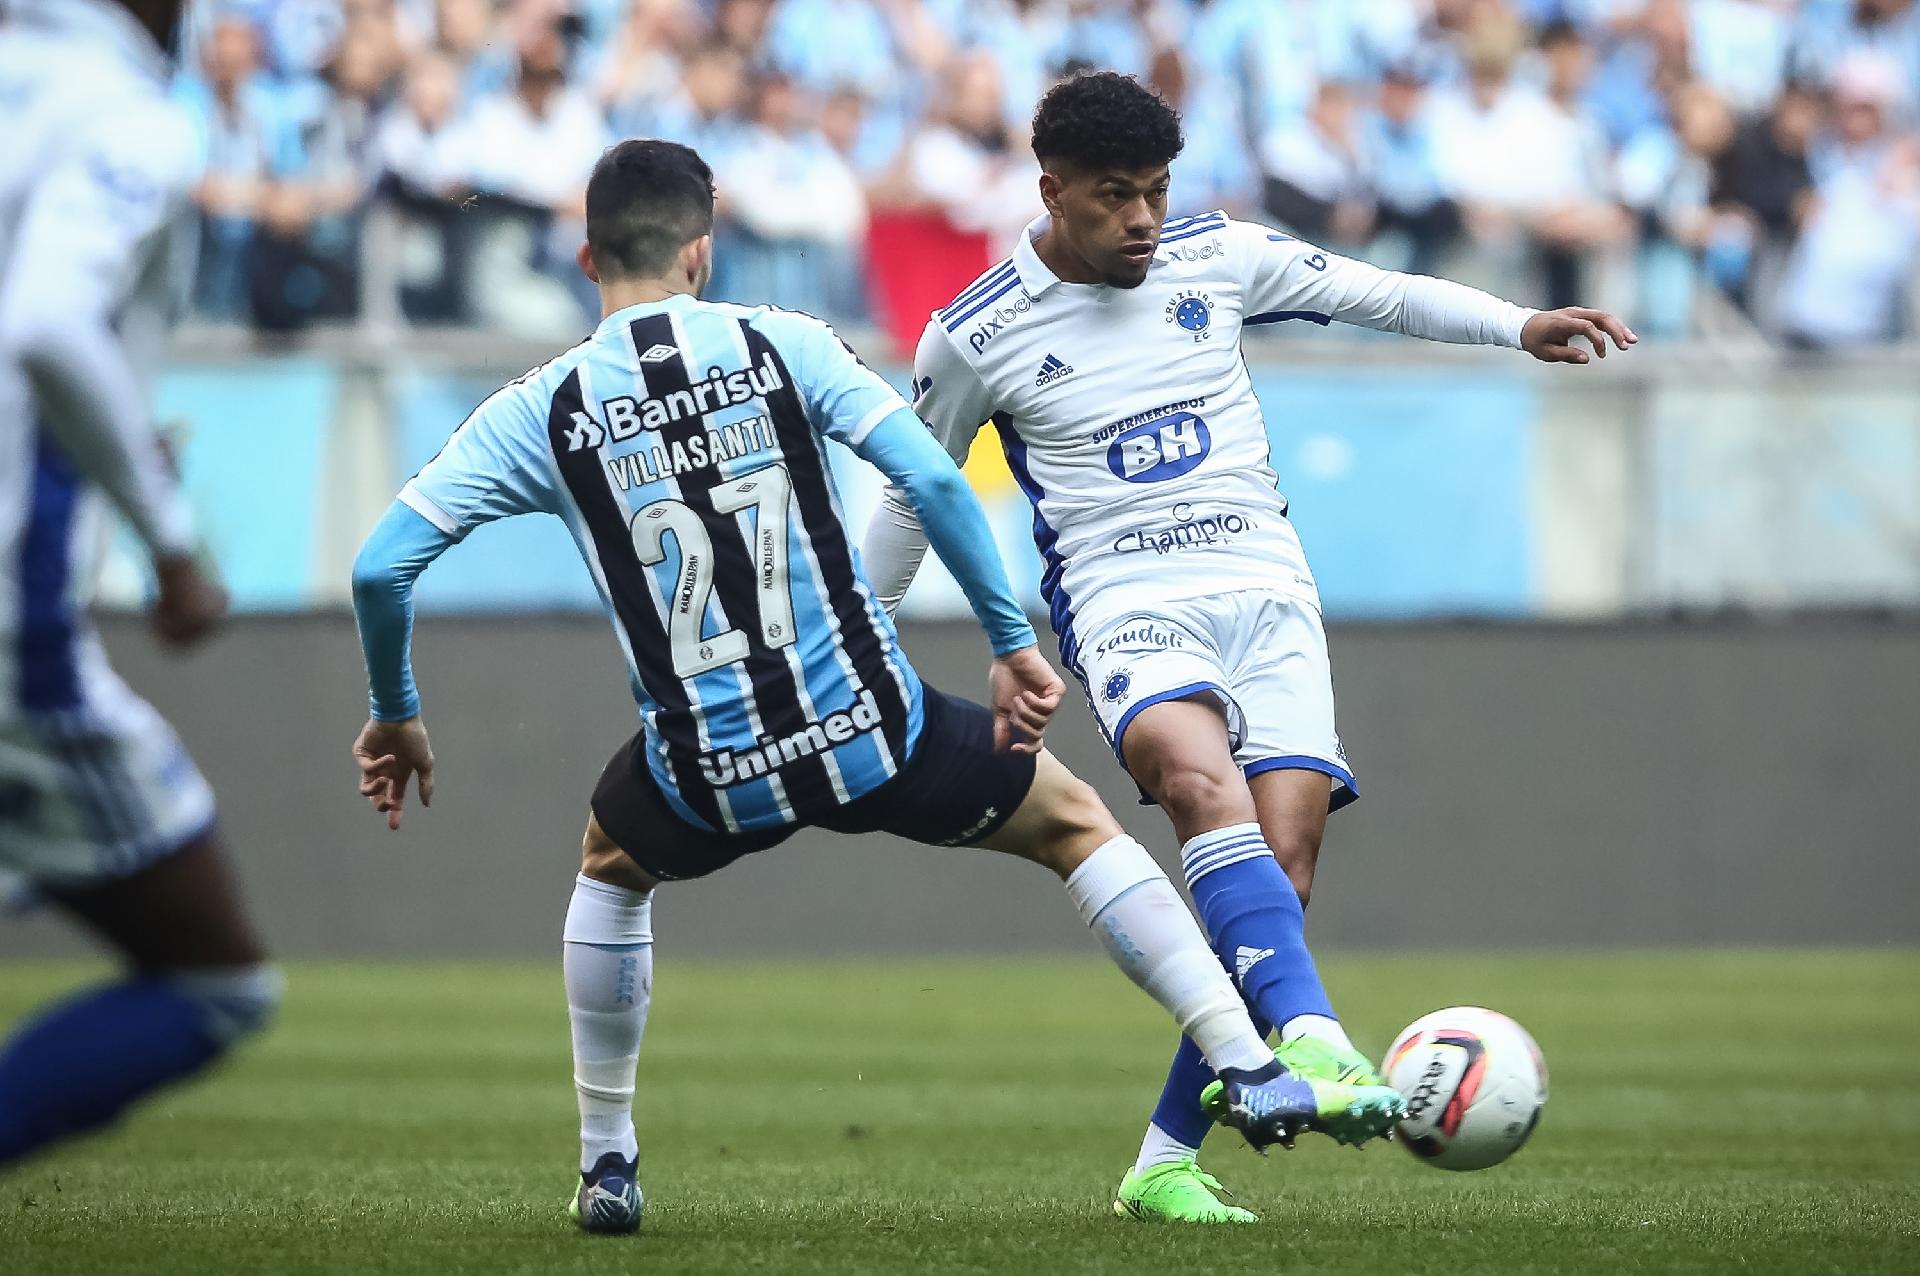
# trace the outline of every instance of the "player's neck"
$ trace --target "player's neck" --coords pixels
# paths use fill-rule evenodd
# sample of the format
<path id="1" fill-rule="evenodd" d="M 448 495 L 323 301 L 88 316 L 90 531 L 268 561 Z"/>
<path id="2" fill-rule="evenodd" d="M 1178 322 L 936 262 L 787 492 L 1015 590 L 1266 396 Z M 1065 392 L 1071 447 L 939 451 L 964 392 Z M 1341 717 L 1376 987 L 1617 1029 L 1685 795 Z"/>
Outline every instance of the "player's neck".
<path id="1" fill-rule="evenodd" d="M 1069 246 L 1061 233 L 1057 222 L 1051 222 L 1032 242 L 1036 256 L 1061 282 L 1076 284 L 1098 284 L 1103 282 L 1102 277 Z"/>
<path id="2" fill-rule="evenodd" d="M 632 306 L 662 302 L 676 296 L 692 296 L 692 290 L 685 281 L 675 281 L 660 279 L 602 281 L 600 288 L 603 319 Z"/>

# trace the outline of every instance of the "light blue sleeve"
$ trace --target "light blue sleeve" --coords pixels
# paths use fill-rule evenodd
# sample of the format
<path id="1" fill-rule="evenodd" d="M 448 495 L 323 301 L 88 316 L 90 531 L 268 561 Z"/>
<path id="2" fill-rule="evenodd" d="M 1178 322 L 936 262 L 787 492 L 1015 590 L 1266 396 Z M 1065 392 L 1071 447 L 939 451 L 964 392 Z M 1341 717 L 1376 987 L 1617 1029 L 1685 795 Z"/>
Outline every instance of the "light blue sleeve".
<path id="1" fill-rule="evenodd" d="M 811 316 L 791 311 L 770 310 L 760 313 L 752 322 L 772 343 L 791 376 L 815 428 L 828 437 L 856 448 L 882 420 L 909 405 L 898 391 L 859 359 L 828 324 Z"/>
<path id="2" fill-rule="evenodd" d="M 957 465 L 910 408 L 903 406 L 867 430 L 854 451 L 885 473 L 915 511 L 931 545 L 958 582 L 998 657 L 1037 643 L 1036 635 L 1014 596 L 998 548 L 981 506 Z"/>
<path id="3" fill-rule="evenodd" d="M 508 384 L 481 403 L 449 439 L 440 452 L 403 488 L 398 498 L 441 531 L 459 540 L 475 527 L 500 518 L 535 512 L 559 513 L 560 506 L 546 417 L 551 398 L 550 372 Z"/>
<path id="4" fill-rule="evenodd" d="M 363 544 L 353 568 L 354 609 L 369 681 L 371 717 L 385 722 L 416 717 L 421 707 L 410 665 L 413 586 L 421 571 L 457 540 L 400 501 L 394 502 Z"/>

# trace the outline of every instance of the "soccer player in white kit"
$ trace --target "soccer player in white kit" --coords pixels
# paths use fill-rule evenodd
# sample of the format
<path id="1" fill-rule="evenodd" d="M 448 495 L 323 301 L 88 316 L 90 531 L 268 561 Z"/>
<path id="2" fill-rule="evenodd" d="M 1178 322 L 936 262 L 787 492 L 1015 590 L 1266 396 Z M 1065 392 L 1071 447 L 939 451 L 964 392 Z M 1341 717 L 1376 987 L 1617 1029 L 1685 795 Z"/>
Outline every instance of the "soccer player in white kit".
<path id="1" fill-rule="evenodd" d="M 1182 842 L 1183 870 L 1216 951 L 1257 1016 L 1281 1031 L 1277 1055 L 1296 1073 L 1377 1085 L 1373 1067 L 1341 1030 L 1303 939 L 1303 914 L 1328 813 L 1357 798 L 1358 782 L 1336 731 L 1331 677 L 1315 582 L 1270 465 L 1268 432 L 1239 347 L 1244 327 L 1285 321 L 1346 322 L 1444 341 L 1520 348 L 1545 361 L 1584 363 L 1611 339 L 1622 350 L 1636 339 L 1615 316 L 1581 308 L 1537 313 L 1456 283 L 1380 270 L 1218 212 L 1164 222 L 1170 165 L 1182 147 L 1177 113 L 1131 78 L 1104 71 L 1064 81 L 1040 102 L 1032 132 L 1046 212 L 1019 237 L 1012 253 L 932 317 L 915 356 L 916 409 L 955 458 L 964 457 L 983 422 L 994 425 L 1013 474 L 1034 507 L 1034 535 L 1045 565 L 1041 587 L 1064 662 L 1078 678 L 1112 748 L 1143 792 L 1165 810 Z M 1184 1041 L 1135 1166 L 1124 1178 L 1114 1208 L 1131 1217 L 1202 1222 L 1253 1222 L 1250 1212 L 1222 1203 L 1195 1158 L 1213 1114 L 1192 1100 L 1205 1065 Z M 925 544 L 911 510 L 890 495 L 867 534 L 863 560 L 885 604 L 895 606 L 916 572 Z"/>
<path id="2" fill-rule="evenodd" d="M 0 1046 L 0 1169 L 63 1137 L 103 1125 L 139 1096 L 205 1066 L 270 1018 L 280 984 L 249 924 L 214 835 L 214 797 L 167 724 L 113 674 L 83 608 L 104 495 L 151 552 L 158 588 L 150 619 L 159 638 L 176 646 L 198 641 L 225 616 L 225 594 L 196 564 L 190 516 L 146 407 L 150 363 L 184 289 L 188 196 L 202 164 L 192 126 L 168 98 L 169 61 L 163 50 L 178 19 L 178 0 L 18 0 L 0 21 L 0 874 L 58 905 L 121 952 L 128 975 L 45 1010 Z"/>

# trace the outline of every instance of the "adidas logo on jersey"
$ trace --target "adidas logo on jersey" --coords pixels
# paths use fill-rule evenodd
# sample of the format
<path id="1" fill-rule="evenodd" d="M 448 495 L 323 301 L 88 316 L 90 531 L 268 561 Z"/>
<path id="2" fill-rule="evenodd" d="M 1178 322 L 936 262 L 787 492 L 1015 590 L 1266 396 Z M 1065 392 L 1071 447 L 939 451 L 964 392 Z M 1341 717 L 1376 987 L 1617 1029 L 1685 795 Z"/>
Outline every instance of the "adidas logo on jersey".
<path id="1" fill-rule="evenodd" d="M 1235 969 L 1237 978 L 1243 982 L 1250 971 L 1260 962 L 1274 955 L 1275 950 L 1271 948 L 1256 949 L 1248 946 L 1240 946 L 1236 951 Z"/>
<path id="2" fill-rule="evenodd" d="M 1073 373 L 1074 368 L 1060 360 L 1056 355 L 1048 354 L 1042 364 L 1036 378 L 1036 387 L 1044 387 Z"/>

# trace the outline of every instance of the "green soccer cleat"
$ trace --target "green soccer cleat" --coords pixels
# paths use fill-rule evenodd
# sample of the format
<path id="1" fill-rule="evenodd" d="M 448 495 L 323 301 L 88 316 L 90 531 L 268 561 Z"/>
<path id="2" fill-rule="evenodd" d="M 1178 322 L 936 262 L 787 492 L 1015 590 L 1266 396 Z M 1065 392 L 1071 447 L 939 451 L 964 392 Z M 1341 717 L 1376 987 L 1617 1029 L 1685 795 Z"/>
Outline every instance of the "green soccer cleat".
<path id="1" fill-rule="evenodd" d="M 1350 1047 L 1340 1047 L 1315 1037 L 1302 1036 L 1279 1045 L 1275 1051 L 1276 1057 L 1297 1075 L 1359 1087 L 1383 1087 L 1385 1083 L 1375 1070 L 1372 1062 L 1357 1050 Z"/>
<path id="2" fill-rule="evenodd" d="M 1395 1126 L 1405 1115 L 1405 1101 L 1397 1091 L 1381 1083 L 1368 1061 L 1356 1051 L 1343 1050 L 1306 1037 L 1282 1044 L 1275 1052 L 1276 1058 L 1292 1077 L 1312 1091 L 1314 1110 L 1297 1128 L 1324 1133 L 1339 1143 L 1359 1147 L 1375 1137 L 1392 1138 Z M 1232 1125 L 1229 1098 L 1222 1082 L 1212 1082 L 1202 1091 L 1199 1104 L 1218 1123 Z M 1291 1137 L 1279 1141 L 1291 1148 Z"/>
<path id="3" fill-rule="evenodd" d="M 1222 1202 L 1214 1193 L 1221 1192 L 1231 1195 L 1215 1178 L 1201 1170 L 1192 1158 L 1156 1165 L 1143 1172 L 1130 1168 L 1119 1187 L 1113 1207 L 1117 1216 L 1145 1221 L 1209 1224 L 1257 1222 L 1257 1216 L 1245 1209 Z"/>

